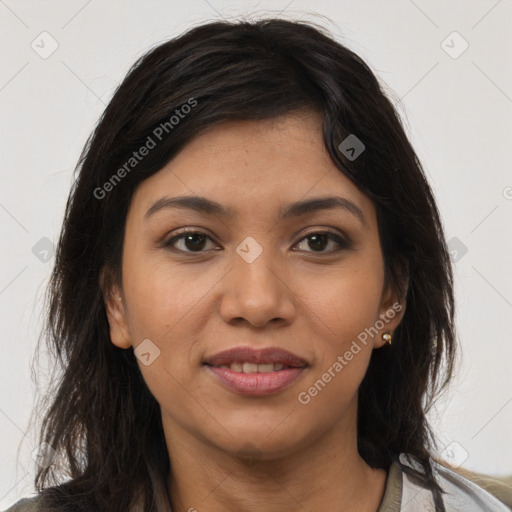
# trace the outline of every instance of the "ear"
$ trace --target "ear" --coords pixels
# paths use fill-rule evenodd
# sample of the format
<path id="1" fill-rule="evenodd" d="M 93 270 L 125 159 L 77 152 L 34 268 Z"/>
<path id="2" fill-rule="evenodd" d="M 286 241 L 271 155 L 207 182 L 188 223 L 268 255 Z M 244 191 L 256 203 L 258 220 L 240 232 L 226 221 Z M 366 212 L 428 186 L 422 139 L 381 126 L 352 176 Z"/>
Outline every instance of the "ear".
<path id="1" fill-rule="evenodd" d="M 379 312 L 379 317 L 375 323 L 375 327 L 378 331 L 373 344 L 374 348 L 380 348 L 388 342 L 383 337 L 384 334 L 392 334 L 401 322 L 405 313 L 406 307 L 406 302 L 409 280 L 408 265 L 403 265 L 400 274 L 400 282 L 398 286 L 394 285 L 389 278 L 386 278 L 384 288 L 381 297 L 381 302 Z"/>
<path id="2" fill-rule="evenodd" d="M 126 318 L 126 308 L 119 285 L 114 282 L 109 271 L 103 269 L 100 276 L 100 284 L 103 294 L 106 312 L 110 328 L 110 337 L 113 344 L 120 348 L 127 349 L 132 346 L 130 339 L 128 326 Z"/>

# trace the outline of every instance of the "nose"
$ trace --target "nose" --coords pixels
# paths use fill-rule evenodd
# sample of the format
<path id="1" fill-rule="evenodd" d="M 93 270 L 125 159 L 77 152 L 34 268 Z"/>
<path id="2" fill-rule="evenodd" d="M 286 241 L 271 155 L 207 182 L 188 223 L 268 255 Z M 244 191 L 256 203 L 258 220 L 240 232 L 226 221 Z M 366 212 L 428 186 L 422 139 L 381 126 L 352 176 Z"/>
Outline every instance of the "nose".
<path id="1" fill-rule="evenodd" d="M 285 325 L 291 323 L 296 313 L 296 297 L 291 288 L 288 275 L 283 272 L 282 265 L 277 265 L 274 258 L 264 252 L 254 261 L 250 263 L 235 253 L 233 267 L 223 281 L 225 287 L 220 304 L 220 314 L 224 321 L 231 324 L 238 324 L 246 322 L 252 326 L 260 328 L 265 326 L 269 323 L 281 323 Z"/>

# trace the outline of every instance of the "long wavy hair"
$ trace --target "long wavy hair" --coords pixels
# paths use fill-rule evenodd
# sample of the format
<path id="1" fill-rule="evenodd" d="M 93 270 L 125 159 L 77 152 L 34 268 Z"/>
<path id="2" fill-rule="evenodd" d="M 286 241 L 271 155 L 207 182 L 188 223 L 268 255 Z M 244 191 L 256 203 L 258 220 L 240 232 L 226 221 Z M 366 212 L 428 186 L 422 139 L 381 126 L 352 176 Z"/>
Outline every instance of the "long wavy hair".
<path id="1" fill-rule="evenodd" d="M 400 119 L 379 81 L 362 59 L 314 23 L 268 18 L 255 21 L 212 22 L 192 28 L 182 35 L 153 47 L 133 65 L 113 96 L 84 147 L 75 171 L 75 179 L 68 199 L 51 277 L 46 293 L 45 323 L 39 343 L 45 338 L 55 370 L 46 396 L 40 401 L 39 443 L 43 443 L 41 459 L 53 461 L 38 467 L 34 484 L 41 498 L 41 512 L 64 510 L 125 512 L 131 510 L 153 512 L 169 509 L 166 485 L 171 469 L 163 433 L 159 405 L 143 381 L 133 350 L 123 350 L 111 343 L 105 305 L 105 293 L 111 283 L 119 283 L 125 222 L 132 195 L 139 184 L 163 168 L 186 144 L 207 128 L 229 120 L 264 120 L 306 109 L 320 113 L 323 119 L 323 142 L 335 166 L 375 203 L 386 279 L 406 301 L 406 312 L 393 337 L 393 345 L 374 351 L 359 392 L 358 427 L 358 451 L 370 467 L 388 469 L 401 453 L 410 454 L 418 464 L 404 470 L 433 493 L 437 511 L 445 511 L 441 490 L 433 469 L 435 439 L 426 415 L 437 395 L 445 388 L 453 372 L 455 349 L 453 275 L 439 213 L 433 194 Z M 117 172 L 155 132 L 162 138 L 128 173 Z M 354 161 L 345 157 L 338 146 L 351 133 L 364 143 L 365 151 Z M 190 112 L 171 127 L 170 120 L 177 110 Z M 115 173 L 123 179 L 111 181 Z"/>

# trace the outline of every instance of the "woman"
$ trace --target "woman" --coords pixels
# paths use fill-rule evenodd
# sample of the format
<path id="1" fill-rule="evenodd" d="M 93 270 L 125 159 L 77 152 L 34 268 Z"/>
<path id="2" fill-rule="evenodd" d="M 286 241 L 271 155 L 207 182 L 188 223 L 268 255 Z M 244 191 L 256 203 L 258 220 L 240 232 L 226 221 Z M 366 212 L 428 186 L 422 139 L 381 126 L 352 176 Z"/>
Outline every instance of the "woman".
<path id="1" fill-rule="evenodd" d="M 453 283 L 449 256 L 435 199 L 397 115 L 369 68 L 359 57 L 311 24 L 272 19 L 257 22 L 209 23 L 151 50 L 135 64 L 113 97 L 80 158 L 78 176 L 69 199 L 50 287 L 47 330 L 49 342 L 63 368 L 41 428 L 41 465 L 35 478 L 38 496 L 9 510 L 137 511 L 390 511 L 509 510 L 501 501 L 433 460 L 434 441 L 425 415 L 430 403 L 451 377 L 455 349 Z M 71 477 L 63 483 L 62 470 Z"/>

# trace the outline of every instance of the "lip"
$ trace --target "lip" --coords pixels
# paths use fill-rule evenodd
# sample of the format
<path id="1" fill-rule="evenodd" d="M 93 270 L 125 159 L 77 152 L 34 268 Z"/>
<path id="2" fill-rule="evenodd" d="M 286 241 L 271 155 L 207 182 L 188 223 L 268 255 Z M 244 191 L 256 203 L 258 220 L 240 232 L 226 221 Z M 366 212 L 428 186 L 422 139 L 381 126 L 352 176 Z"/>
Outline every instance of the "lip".
<path id="1" fill-rule="evenodd" d="M 248 346 L 243 346 L 226 350 L 209 357 L 204 360 L 204 364 L 214 367 L 224 365 L 228 365 L 234 362 L 247 362 L 257 364 L 279 363 L 294 368 L 302 368 L 308 366 L 305 360 L 286 350 L 275 347 L 271 347 L 263 349 L 254 349 Z"/>
<path id="2" fill-rule="evenodd" d="M 280 392 L 290 386 L 297 380 L 308 365 L 304 360 L 288 351 L 275 347 L 256 349 L 246 346 L 226 350 L 205 359 L 204 366 L 225 388 L 238 394 L 249 396 L 265 396 Z M 229 365 L 234 362 L 259 364 L 280 363 L 286 367 L 280 370 L 266 373 L 249 373 L 237 372 L 227 368 L 220 368 L 221 365 Z"/>
<path id="3" fill-rule="evenodd" d="M 263 396 L 277 393 L 287 388 L 298 379 L 306 367 L 287 368 L 277 371 L 266 373 L 244 373 L 236 372 L 226 368 L 220 368 L 206 365 L 205 368 L 215 376 L 223 386 L 236 393 L 249 396 Z"/>

